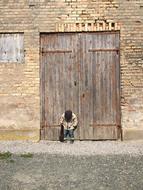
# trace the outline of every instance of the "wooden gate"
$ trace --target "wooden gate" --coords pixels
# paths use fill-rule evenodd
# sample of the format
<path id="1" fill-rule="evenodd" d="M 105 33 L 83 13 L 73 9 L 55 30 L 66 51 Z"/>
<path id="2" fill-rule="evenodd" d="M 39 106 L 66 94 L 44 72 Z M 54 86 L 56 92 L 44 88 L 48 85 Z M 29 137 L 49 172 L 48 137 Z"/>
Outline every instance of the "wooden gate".
<path id="1" fill-rule="evenodd" d="M 120 79 L 119 56 L 119 32 L 101 32 L 99 33 L 63 33 L 41 34 L 41 139 L 58 140 L 59 128 L 59 119 L 61 115 L 66 109 L 70 109 L 77 114 L 79 121 L 79 126 L 75 133 L 77 139 L 82 139 L 80 140 L 89 139 L 95 140 L 104 139 L 118 139 L 118 128 L 120 125 Z"/>

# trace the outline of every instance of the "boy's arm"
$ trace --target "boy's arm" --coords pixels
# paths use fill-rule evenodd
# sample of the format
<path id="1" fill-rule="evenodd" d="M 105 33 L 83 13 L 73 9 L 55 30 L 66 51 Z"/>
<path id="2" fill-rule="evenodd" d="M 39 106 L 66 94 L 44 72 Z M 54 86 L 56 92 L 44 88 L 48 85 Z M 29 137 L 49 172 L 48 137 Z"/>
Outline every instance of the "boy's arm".
<path id="1" fill-rule="evenodd" d="M 60 119 L 60 125 L 63 125 L 64 119 L 64 114 L 63 114 Z"/>
<path id="2" fill-rule="evenodd" d="M 74 113 L 73 115 L 73 127 L 76 128 L 78 123 L 77 117 Z"/>

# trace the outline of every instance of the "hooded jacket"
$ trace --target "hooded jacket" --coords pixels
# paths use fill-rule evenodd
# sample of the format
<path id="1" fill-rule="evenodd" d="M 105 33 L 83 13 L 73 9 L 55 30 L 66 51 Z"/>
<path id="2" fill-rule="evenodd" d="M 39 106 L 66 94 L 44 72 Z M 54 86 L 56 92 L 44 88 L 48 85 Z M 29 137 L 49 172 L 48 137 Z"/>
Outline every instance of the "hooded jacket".
<path id="1" fill-rule="evenodd" d="M 72 112 L 72 117 L 70 121 L 68 123 L 65 119 L 65 113 L 63 113 L 60 119 L 60 125 L 63 125 L 64 127 L 64 129 L 71 130 L 75 129 L 76 126 L 77 128 L 78 121 L 77 120 L 77 116 L 73 113 Z"/>

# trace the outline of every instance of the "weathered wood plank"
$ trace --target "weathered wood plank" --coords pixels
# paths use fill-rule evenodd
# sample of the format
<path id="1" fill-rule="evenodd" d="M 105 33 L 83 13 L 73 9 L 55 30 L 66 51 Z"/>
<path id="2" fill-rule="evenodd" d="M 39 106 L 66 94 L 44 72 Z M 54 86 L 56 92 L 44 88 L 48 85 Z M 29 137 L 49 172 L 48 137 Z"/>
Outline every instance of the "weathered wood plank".
<path id="1" fill-rule="evenodd" d="M 42 53 L 72 53 L 72 50 L 44 50 L 46 51 L 42 50 Z"/>
<path id="2" fill-rule="evenodd" d="M 23 63 L 24 61 L 24 35 L 21 33 L 15 33 L 11 34 L 0 34 L 0 62 L 4 63 L 6 62 L 10 62 Z"/>

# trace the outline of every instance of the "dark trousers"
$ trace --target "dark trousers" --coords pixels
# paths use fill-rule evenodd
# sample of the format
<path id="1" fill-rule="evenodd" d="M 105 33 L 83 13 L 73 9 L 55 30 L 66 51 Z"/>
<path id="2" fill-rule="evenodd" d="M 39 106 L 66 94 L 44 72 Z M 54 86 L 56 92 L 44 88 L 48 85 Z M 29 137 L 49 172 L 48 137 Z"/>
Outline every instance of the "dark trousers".
<path id="1" fill-rule="evenodd" d="M 64 140 L 67 140 L 68 135 L 70 139 L 70 140 L 74 140 L 74 130 L 72 129 L 70 130 L 64 129 Z"/>

